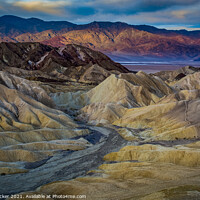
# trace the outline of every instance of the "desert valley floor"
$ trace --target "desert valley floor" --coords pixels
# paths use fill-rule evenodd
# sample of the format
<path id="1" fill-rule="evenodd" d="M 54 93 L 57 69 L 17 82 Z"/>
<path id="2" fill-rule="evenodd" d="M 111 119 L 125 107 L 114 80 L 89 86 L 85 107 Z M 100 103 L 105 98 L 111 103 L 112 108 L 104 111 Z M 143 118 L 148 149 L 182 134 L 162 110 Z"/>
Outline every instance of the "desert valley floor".
<path id="1" fill-rule="evenodd" d="M 113 61 L 102 53 L 77 45 L 67 45 L 63 47 L 51 47 L 43 44 L 31 43 L 0 43 L 0 50 L 0 194 L 7 195 L 7 199 L 32 199 L 30 195 L 45 195 L 52 199 L 60 199 L 52 195 L 82 195 L 88 200 L 195 200 L 200 199 L 200 69 L 188 66 L 172 71 L 164 71 L 148 74 L 142 71 L 133 73 L 123 66 Z M 11 194 L 19 194 L 12 198 Z"/>

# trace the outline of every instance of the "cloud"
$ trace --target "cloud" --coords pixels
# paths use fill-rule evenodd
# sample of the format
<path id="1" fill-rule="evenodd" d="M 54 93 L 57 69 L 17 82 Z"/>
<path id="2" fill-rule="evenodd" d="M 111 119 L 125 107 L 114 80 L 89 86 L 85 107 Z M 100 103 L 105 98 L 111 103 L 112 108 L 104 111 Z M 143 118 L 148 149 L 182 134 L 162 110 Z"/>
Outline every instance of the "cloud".
<path id="1" fill-rule="evenodd" d="M 194 5 L 200 2 L 198 1 L 200 0 L 142 0 L 138 1 L 134 0 L 95 0 L 93 1 L 89 0 L 91 1 L 87 1 L 87 5 L 95 7 L 97 7 L 99 11 L 103 13 L 124 14 L 129 15 L 136 14 L 142 12 L 153 12 L 179 6 L 187 6 Z"/>
<path id="2" fill-rule="evenodd" d="M 173 16 L 179 19 L 183 19 L 187 16 L 186 15 L 190 13 L 190 11 L 186 10 L 176 10 L 178 11 L 173 11 L 171 12 Z"/>
<path id="3" fill-rule="evenodd" d="M 136 24 L 163 25 L 174 25 L 177 27 L 179 26 L 188 27 L 192 24 L 196 28 L 200 28 L 200 1 L 198 0 L 0 0 L 0 10 L 2 15 L 7 14 L 11 14 L 23 17 L 37 17 L 46 20 L 63 20 L 70 21 L 76 23 L 87 23 L 93 21 L 122 21 L 131 24 Z"/>
<path id="4" fill-rule="evenodd" d="M 71 3 L 66 1 L 16 1 L 18 2 L 13 2 L 12 6 L 19 7 L 20 9 L 32 12 L 41 12 L 56 15 L 60 15 L 64 14 L 64 10 L 63 7 L 71 5 Z"/>

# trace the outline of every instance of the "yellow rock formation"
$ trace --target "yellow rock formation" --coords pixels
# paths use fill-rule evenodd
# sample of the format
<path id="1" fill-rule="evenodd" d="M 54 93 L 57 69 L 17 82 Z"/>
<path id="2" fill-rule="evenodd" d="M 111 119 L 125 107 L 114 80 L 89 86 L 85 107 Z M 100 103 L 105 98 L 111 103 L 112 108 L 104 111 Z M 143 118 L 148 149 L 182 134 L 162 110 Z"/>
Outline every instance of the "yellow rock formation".
<path id="1" fill-rule="evenodd" d="M 93 89 L 86 93 L 89 100 L 88 104 L 89 103 L 98 103 L 100 102 L 105 104 L 108 103 L 115 103 L 120 104 L 126 107 L 135 107 L 148 105 L 153 104 L 159 101 L 159 99 L 165 95 L 172 93 L 172 89 L 159 79 L 155 77 L 148 75 L 143 72 L 139 72 L 136 74 L 127 74 L 113 75 L 109 76 L 106 80 Z"/>
<path id="2" fill-rule="evenodd" d="M 200 87 L 200 72 L 195 72 L 197 73 L 190 74 L 180 80 L 173 85 L 174 88 L 182 90 L 191 90 L 198 89 L 199 91 Z"/>
<path id="3" fill-rule="evenodd" d="M 199 115 L 199 106 L 200 100 L 195 100 L 193 101 L 182 101 L 163 104 L 159 104 L 138 108 L 128 109 L 126 113 L 120 119 L 116 121 L 112 124 L 124 127 L 137 128 L 151 128 L 146 136 L 147 137 L 151 137 L 156 140 L 172 140 L 180 138 L 197 138 L 200 134 L 199 124 L 200 120 Z"/>
<path id="4" fill-rule="evenodd" d="M 34 129 L 34 127 L 41 128 L 56 128 L 75 127 L 77 126 L 71 119 L 68 115 L 60 111 L 50 108 L 35 100 L 30 97 L 23 94 L 14 89 L 10 89 L 0 84 L 0 114 L 1 118 L 0 123 L 0 130 L 12 131 L 13 130 L 20 130 L 25 131 Z"/>
<path id="5" fill-rule="evenodd" d="M 199 149 L 191 149 L 184 147 L 180 146 L 170 147 L 172 148 L 155 145 L 149 145 L 145 144 L 147 145 L 137 146 L 127 146 L 123 148 L 118 152 L 113 152 L 109 154 L 108 154 L 103 158 L 107 161 L 135 161 L 133 160 L 139 161 L 152 162 L 167 163 L 171 163 L 184 166 L 195 167 L 200 165 L 200 153 Z"/>

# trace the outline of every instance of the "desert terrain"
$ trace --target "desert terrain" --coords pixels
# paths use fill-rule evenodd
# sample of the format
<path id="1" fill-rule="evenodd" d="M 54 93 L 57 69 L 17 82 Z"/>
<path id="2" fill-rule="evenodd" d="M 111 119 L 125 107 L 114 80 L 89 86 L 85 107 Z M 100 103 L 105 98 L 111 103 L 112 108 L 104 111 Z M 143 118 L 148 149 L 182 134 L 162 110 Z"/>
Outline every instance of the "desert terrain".
<path id="1" fill-rule="evenodd" d="M 122 65 L 115 62 L 102 53 L 76 44 L 70 44 L 60 47 L 54 47 L 39 43 L 32 42 L 20 43 L 9 43 L 1 42 L 0 47 L 0 192 L 8 199 L 32 199 L 33 195 L 42 195 L 46 198 L 53 199 L 59 199 L 58 195 L 80 195 L 89 200 L 178 200 L 195 200 L 200 198 L 200 90 L 200 69 L 192 66 L 186 66 L 176 70 L 158 72 L 149 74 L 142 71 L 134 72 L 130 71 Z"/>

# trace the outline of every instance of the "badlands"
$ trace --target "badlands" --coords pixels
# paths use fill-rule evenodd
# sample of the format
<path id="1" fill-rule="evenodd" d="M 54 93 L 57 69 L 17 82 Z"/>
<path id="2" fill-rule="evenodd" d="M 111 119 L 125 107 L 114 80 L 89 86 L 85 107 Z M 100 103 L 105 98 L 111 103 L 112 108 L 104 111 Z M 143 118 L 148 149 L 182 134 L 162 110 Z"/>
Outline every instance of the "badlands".
<path id="1" fill-rule="evenodd" d="M 164 71 L 153 74 L 147 74 L 141 71 L 134 73 L 109 58 L 103 54 L 78 45 L 70 45 L 60 48 L 52 47 L 36 43 L 0 43 L 0 166 L 0 194 L 7 195 L 6 199 L 30 199 L 34 195 L 43 195 L 51 199 L 59 199 L 58 195 L 82 195 L 89 200 L 177 200 L 200 199 L 200 69 L 188 66 L 176 71 Z M 17 196 L 10 196 L 17 193 Z"/>

